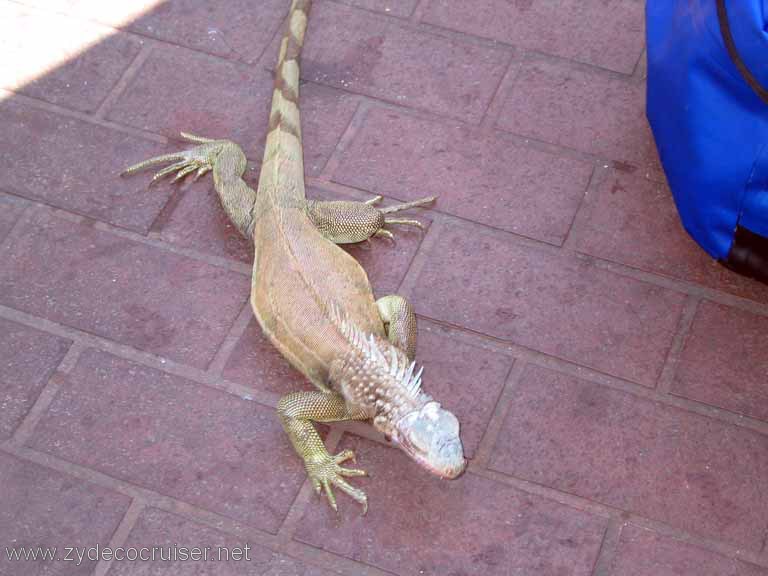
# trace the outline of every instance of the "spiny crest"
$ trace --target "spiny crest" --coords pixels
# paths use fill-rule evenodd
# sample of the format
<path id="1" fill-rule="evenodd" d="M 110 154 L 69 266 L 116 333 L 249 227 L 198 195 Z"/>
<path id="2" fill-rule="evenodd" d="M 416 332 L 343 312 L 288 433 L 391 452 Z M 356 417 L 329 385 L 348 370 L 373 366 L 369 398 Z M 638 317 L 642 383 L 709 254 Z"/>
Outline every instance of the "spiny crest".
<path id="1" fill-rule="evenodd" d="M 388 348 L 388 354 L 382 351 L 373 334 L 366 335 L 364 332 L 347 320 L 345 313 L 337 303 L 333 302 L 329 307 L 331 318 L 340 328 L 342 334 L 356 351 L 365 359 L 384 369 L 388 374 L 402 386 L 406 394 L 414 398 L 418 398 L 421 392 L 423 366 L 416 371 L 416 361 L 409 362 L 404 354 L 399 354 L 394 345 Z"/>

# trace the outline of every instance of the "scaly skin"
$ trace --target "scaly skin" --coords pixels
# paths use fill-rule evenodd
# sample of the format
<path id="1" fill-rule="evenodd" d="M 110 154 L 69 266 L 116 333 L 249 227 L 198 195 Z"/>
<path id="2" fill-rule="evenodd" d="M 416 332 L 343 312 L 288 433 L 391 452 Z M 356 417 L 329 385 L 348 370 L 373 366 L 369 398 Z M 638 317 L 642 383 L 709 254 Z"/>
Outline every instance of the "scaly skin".
<path id="1" fill-rule="evenodd" d="M 315 202 L 305 197 L 299 108 L 299 61 L 311 0 L 293 0 L 288 28 L 281 44 L 266 143 L 257 193 L 242 180 L 247 161 L 240 147 L 230 141 L 208 139 L 182 133 L 182 137 L 197 144 L 196 148 L 151 159 L 126 169 L 126 175 L 156 164 L 172 163 L 157 174 L 152 181 L 175 172 L 177 181 L 194 172 L 194 179 L 210 171 L 225 210 L 239 230 L 254 241 L 255 253 L 250 301 L 255 315 L 268 338 L 292 364 L 317 386 L 318 392 L 297 392 L 281 398 L 277 410 L 294 448 L 303 459 L 310 479 L 318 493 L 324 491 L 332 507 L 337 510 L 332 485 L 345 492 L 368 509 L 366 495 L 343 478 L 364 475 L 362 470 L 344 468 L 340 464 L 355 457 L 349 450 L 332 457 L 327 451 L 312 422 L 369 420 L 420 464 L 440 476 L 453 479 L 465 469 L 457 419 L 421 390 L 421 372 L 415 373 L 416 320 L 411 306 L 402 298 L 393 294 L 376 301 L 364 269 L 336 244 L 362 241 L 374 236 L 393 237 L 386 224 L 422 225 L 418 220 L 388 217 L 393 212 L 430 203 L 434 198 L 378 209 L 374 205 L 381 197 L 365 202 Z"/>

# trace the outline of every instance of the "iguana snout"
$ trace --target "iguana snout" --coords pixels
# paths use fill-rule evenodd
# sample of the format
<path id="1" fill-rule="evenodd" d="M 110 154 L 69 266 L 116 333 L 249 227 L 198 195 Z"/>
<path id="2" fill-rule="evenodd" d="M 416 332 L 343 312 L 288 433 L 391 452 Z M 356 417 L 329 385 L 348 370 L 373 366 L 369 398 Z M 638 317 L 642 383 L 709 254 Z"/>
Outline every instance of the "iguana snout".
<path id="1" fill-rule="evenodd" d="M 394 432 L 391 436 L 392 440 L 403 449 L 406 453 L 423 467 L 431 472 L 444 478 L 452 479 L 458 477 L 466 467 L 462 444 L 459 435 L 459 422 L 452 413 L 442 408 L 438 402 L 429 401 L 419 409 L 408 413 L 395 423 Z"/>

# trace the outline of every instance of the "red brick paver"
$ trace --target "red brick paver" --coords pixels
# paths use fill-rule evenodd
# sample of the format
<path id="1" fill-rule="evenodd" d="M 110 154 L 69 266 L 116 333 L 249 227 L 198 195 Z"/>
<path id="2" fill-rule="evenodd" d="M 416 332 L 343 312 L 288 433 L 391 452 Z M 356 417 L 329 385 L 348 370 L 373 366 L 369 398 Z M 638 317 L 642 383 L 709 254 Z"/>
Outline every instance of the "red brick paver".
<path id="1" fill-rule="evenodd" d="M 0 113 L 3 119 L 3 138 L 0 142 L 0 170 L 3 174 L 2 189 L 7 192 L 38 201 L 108 223 L 140 232 L 147 231 L 167 200 L 170 191 L 166 189 L 145 190 L 149 179 L 144 175 L 131 181 L 117 177 L 120 171 L 129 165 L 150 156 L 164 152 L 163 148 L 156 143 L 81 120 L 37 108 L 25 102 L 6 99 L 0 103 Z"/>
<path id="2" fill-rule="evenodd" d="M 768 333 L 768 317 L 729 309 L 709 302 L 704 302 L 698 311 L 681 357 L 679 370 L 672 388 L 674 393 L 757 418 L 768 422 L 768 357 L 765 353 L 766 337 Z"/>
<path id="3" fill-rule="evenodd" d="M 681 575 L 716 576 L 767 576 L 768 569 L 716 554 L 630 525 L 622 530 L 621 541 L 612 574 L 616 576 L 677 576 Z"/>
<path id="4" fill-rule="evenodd" d="M 768 474 L 768 437 L 627 394 L 538 367 L 528 369 L 512 395 L 512 406 L 496 444 L 491 462 L 492 468 L 567 492 L 575 494 L 717 539 L 722 539 L 760 551 L 768 523 L 768 496 L 755 479 Z"/>
<path id="5" fill-rule="evenodd" d="M 318 506 L 311 507 L 300 525 L 297 538 L 327 550 L 398 573 L 411 574 L 433 574 L 500 575 L 515 573 L 551 576 L 567 573 L 579 576 L 591 574 L 606 520 L 519 491 L 470 474 L 455 482 L 437 481 L 402 458 L 397 451 L 356 439 L 342 445 L 354 449 L 373 475 L 366 487 L 374 504 L 367 517 L 360 517 L 347 508 L 342 518 L 334 517 L 333 512 Z M 409 476 L 408 484 L 399 480 L 405 475 Z"/>
<path id="6" fill-rule="evenodd" d="M 441 196 L 438 209 L 472 220 L 520 234 L 559 244 L 567 233 L 590 178 L 592 166 L 586 162 L 560 157 L 522 145 L 501 133 L 486 134 L 475 128 L 423 120 L 385 110 L 370 112 L 362 131 L 344 155 L 334 177 L 337 182 L 412 201 L 429 194 Z"/>
<path id="7" fill-rule="evenodd" d="M 0 491 L 3 501 L 0 507 L 0 538 L 4 551 L 0 559 L 0 574 L 19 576 L 78 575 L 91 573 L 97 562 L 84 558 L 78 567 L 75 561 L 66 561 L 66 547 L 108 545 L 111 537 L 129 506 L 130 499 L 107 489 L 17 458 L 7 454 L 0 454 Z M 36 548 L 41 546 L 58 547 L 57 561 L 10 560 L 6 552 L 6 547 L 19 551 L 21 547 Z"/>
<path id="8" fill-rule="evenodd" d="M 581 252 L 648 271 L 681 279 L 756 300 L 768 301 L 768 287 L 731 273 L 707 256 L 684 231 L 667 185 L 613 169 L 603 177 L 595 193 L 587 195 L 584 206 L 574 227 L 571 238 L 574 248 Z"/>
<path id="9" fill-rule="evenodd" d="M 533 59 L 524 64 L 517 75 L 511 92 L 505 100 L 498 122 L 499 127 L 521 135 L 557 144 L 610 159 L 630 162 L 643 167 L 656 165 L 656 153 L 644 112 L 645 84 L 637 78 L 630 78 L 599 70 L 548 59 Z"/>
<path id="10" fill-rule="evenodd" d="M 609 6 L 599 0 L 567 0 L 560 2 L 538 2 L 534 0 L 519 0 L 511 3 L 501 0 L 483 0 L 473 3 L 455 2 L 451 0 L 436 0 L 429 3 L 424 21 L 442 26 L 581 61 L 626 73 L 630 73 L 638 60 L 643 44 L 642 3 L 631 0 L 620 0 Z"/>
<path id="11" fill-rule="evenodd" d="M 3 359 L 0 369 L 0 437 L 4 438 L 9 437 L 21 422 L 54 370 L 63 358 L 71 343 L 70 341 L 21 325 L 0 318 L 0 349 Z"/>
<path id="12" fill-rule="evenodd" d="M 432 250 L 415 282 L 412 294 L 417 309 L 423 314 L 595 368 L 649 386 L 653 384 L 661 369 L 675 330 L 683 299 L 683 295 L 653 285 L 635 281 L 597 268 L 590 263 L 545 248 L 522 245 L 496 231 L 490 231 L 474 224 L 454 223 L 434 239 Z"/>
<path id="13" fill-rule="evenodd" d="M 123 34 L 116 34 L 108 27 L 56 14 L 45 13 L 9 2 L 4 2 L 0 7 L 0 34 L 3 38 L 3 65 L 0 69 L 0 86 L 55 104 L 81 111 L 95 111 L 108 94 L 141 48 L 142 40 Z M 98 44 L 98 50 L 81 50 L 89 44 Z M 48 66 L 52 68 L 41 76 L 41 68 Z"/>
<path id="14" fill-rule="evenodd" d="M 32 446 L 71 461 L 112 475 L 244 521 L 272 532 L 276 531 L 296 492 L 302 477 L 301 464 L 290 457 L 290 447 L 281 442 L 282 429 L 270 410 L 251 402 L 97 351 L 88 351 L 83 354 L 30 440 Z M 176 409 L 183 397 L 183 410 Z"/>
<path id="15" fill-rule="evenodd" d="M 234 537 L 175 515 L 156 509 L 146 509 L 127 539 L 126 546 L 138 548 L 162 547 L 171 550 L 182 541 L 189 548 L 210 548 L 206 562 L 199 563 L 180 560 L 136 564 L 115 562 L 110 574 L 128 576 L 164 576 L 168 575 L 191 576 L 203 573 L 212 576 L 248 575 L 303 576 L 331 576 L 332 572 L 304 564 L 240 537 Z M 237 556 L 226 562 L 226 554 L 234 552 Z M 247 552 L 249 560 L 242 559 Z M 249 548 L 246 553 L 245 546 Z"/>
<path id="16" fill-rule="evenodd" d="M 370 495 L 369 515 L 342 493 L 338 517 L 314 494 L 273 410 L 282 394 L 311 387 L 266 340 L 247 306 L 253 248 L 226 220 L 209 176 L 196 183 L 148 185 L 150 174 L 119 178 L 122 167 L 179 148 L 179 130 L 237 140 L 249 156 L 248 183 L 257 186 L 279 32 L 290 0 L 206 2 L 199 0 L 0 0 L 0 135 L 0 575 L 62 575 L 465 576 L 768 576 L 768 345 L 768 287 L 733 274 L 707 258 L 681 227 L 644 115 L 643 4 L 640 0 L 474 0 L 315 0 L 304 57 L 301 101 L 308 193 L 311 198 L 361 200 L 384 194 L 383 205 L 439 194 L 435 207 L 413 212 L 427 230 L 393 226 L 395 238 L 344 247 L 366 268 L 377 296 L 399 292 L 411 299 L 420 317 L 418 353 L 426 390 L 458 416 L 469 468 L 454 482 L 431 477 L 363 424 L 322 427 L 330 451 L 351 447 L 370 477 L 351 479 Z M 250 560 L 215 562 L 8 562 L 4 546 L 102 546 L 250 547 Z"/>
<path id="17" fill-rule="evenodd" d="M 328 2 L 318 4 L 313 13 L 313 25 L 325 34 L 314 34 L 308 39 L 304 59 L 305 76 L 310 80 L 374 97 L 390 102 L 462 119 L 478 120 L 490 102 L 510 59 L 509 53 L 459 40 L 449 40 L 432 34 L 405 29 L 391 19 Z M 272 53 L 268 53 L 270 66 L 272 62 Z"/>
<path id="18" fill-rule="evenodd" d="M 90 332 L 118 342 L 202 367 L 210 360 L 247 298 L 248 279 L 235 273 L 168 252 L 158 252 L 145 244 L 101 231 L 83 223 L 75 223 L 50 215 L 40 215 L 6 241 L 6 248 L 1 252 L 4 265 L 0 271 L 0 303 L 36 315 Z"/>

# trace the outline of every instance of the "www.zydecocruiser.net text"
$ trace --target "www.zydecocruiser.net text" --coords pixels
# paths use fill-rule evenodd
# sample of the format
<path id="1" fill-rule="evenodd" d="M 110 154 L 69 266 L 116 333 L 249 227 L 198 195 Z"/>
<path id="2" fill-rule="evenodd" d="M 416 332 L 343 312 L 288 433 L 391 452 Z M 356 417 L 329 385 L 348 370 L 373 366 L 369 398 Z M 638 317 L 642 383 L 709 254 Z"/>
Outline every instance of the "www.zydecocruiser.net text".
<path id="1" fill-rule="evenodd" d="M 5 559 L 10 562 L 19 562 L 30 561 L 71 562 L 78 566 L 87 561 L 183 562 L 188 561 L 204 562 L 225 561 L 250 561 L 251 546 L 247 544 L 241 547 L 219 547 L 205 546 L 197 547 L 175 546 L 131 547 L 111 547 L 98 545 L 89 547 L 68 546 L 64 547 L 31 547 L 25 546 L 5 547 Z"/>

